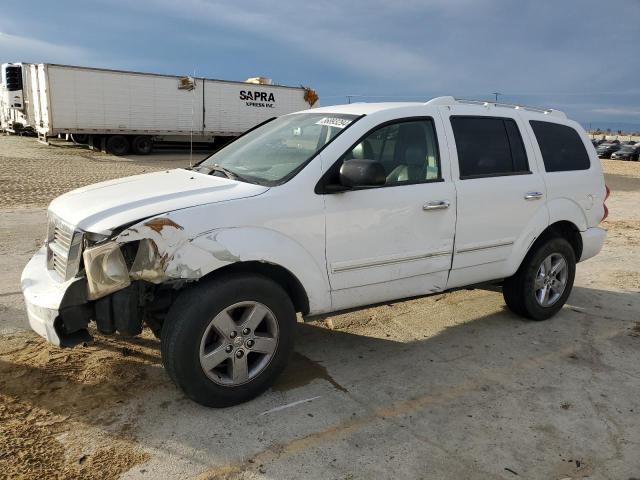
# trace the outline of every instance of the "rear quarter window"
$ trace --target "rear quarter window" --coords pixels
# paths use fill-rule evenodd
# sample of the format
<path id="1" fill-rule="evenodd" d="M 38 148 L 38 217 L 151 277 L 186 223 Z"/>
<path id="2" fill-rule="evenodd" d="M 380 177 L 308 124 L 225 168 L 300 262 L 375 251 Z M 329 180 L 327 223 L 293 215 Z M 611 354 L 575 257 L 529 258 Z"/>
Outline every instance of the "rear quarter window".
<path id="1" fill-rule="evenodd" d="M 580 135 L 574 128 L 564 125 L 548 122 L 531 120 L 530 123 L 535 135 L 542 154 L 546 172 L 554 172 L 578 170 L 585 170 L 590 168 L 590 161 L 589 156 Z"/>

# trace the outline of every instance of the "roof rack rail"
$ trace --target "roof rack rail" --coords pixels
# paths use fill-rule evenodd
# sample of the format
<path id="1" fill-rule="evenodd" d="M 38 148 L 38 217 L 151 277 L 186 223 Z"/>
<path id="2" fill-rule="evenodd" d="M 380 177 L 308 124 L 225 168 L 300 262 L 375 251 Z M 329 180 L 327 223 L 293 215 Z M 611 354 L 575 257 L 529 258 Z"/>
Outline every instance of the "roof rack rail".
<path id="1" fill-rule="evenodd" d="M 557 116 L 562 118 L 566 118 L 566 114 L 562 111 L 548 108 L 542 108 L 516 104 L 502 103 L 491 101 L 456 98 L 449 96 L 440 96 L 432 99 L 425 103 L 425 105 L 436 106 L 449 106 L 459 104 L 481 105 L 487 107 L 492 107 L 509 108 L 517 110 L 525 110 L 544 114 Z"/>

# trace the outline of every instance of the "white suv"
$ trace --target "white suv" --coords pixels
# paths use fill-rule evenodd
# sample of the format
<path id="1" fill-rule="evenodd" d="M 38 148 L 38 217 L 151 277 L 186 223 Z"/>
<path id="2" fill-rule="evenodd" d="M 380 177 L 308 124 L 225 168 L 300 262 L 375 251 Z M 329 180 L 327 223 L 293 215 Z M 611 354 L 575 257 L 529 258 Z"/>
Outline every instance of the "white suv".
<path id="1" fill-rule="evenodd" d="M 67 347 L 90 338 L 86 328 L 91 320 L 102 334 L 138 335 L 146 323 L 161 340 L 162 358 L 169 376 L 191 399 L 208 406 L 227 406 L 248 400 L 268 388 L 283 369 L 293 348 L 296 312 L 310 316 L 489 282 L 503 285 L 504 300 L 513 312 L 534 320 L 548 319 L 563 306 L 572 288 L 576 263 L 599 253 L 607 232 L 597 226 L 608 213 L 604 203 L 608 194 L 595 150 L 581 127 L 557 111 L 440 97 L 425 103 L 356 104 L 318 108 L 280 117 L 259 125 L 195 167 L 129 177 L 81 188 L 56 198 L 49 207 L 48 239 L 22 272 L 22 286 L 31 328 L 54 344 Z"/>

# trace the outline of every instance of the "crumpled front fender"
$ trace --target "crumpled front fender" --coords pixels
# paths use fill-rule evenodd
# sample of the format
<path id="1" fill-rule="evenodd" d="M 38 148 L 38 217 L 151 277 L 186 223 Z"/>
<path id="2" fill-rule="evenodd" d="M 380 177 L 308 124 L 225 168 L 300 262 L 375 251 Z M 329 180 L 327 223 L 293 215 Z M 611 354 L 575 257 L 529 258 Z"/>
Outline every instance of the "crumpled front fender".
<path id="1" fill-rule="evenodd" d="M 280 232 L 263 227 L 234 227 L 217 229 L 201 233 L 191 239 L 182 226 L 166 215 L 147 220 L 125 230 L 115 239 L 120 243 L 140 241 L 138 252 L 130 272 L 131 279 L 142 280 L 158 284 L 173 280 L 196 280 L 218 269 L 236 262 L 258 261 L 278 265 L 290 271 L 300 282 L 305 289 L 312 310 L 327 310 L 326 301 L 329 287 L 325 269 L 303 246 Z"/>

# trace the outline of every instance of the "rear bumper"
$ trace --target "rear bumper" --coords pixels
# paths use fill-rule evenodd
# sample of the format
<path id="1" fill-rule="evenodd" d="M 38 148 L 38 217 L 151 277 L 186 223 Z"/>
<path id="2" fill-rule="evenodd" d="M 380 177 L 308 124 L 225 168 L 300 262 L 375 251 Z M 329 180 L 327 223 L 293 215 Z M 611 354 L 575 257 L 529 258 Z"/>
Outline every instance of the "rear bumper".
<path id="1" fill-rule="evenodd" d="M 82 279 L 72 279 L 65 282 L 60 282 L 52 276 L 46 265 L 46 247 L 43 246 L 31 259 L 23 270 L 21 278 L 21 288 L 24 298 L 30 327 L 38 334 L 46 339 L 51 343 L 58 346 L 65 346 L 68 334 L 64 331 L 60 318 L 60 311 L 65 308 L 67 303 L 84 303 L 82 299 L 76 302 L 69 302 L 69 293 L 80 290 Z"/>
<path id="2" fill-rule="evenodd" d="M 579 261 L 583 261 L 597 255 L 601 250 L 606 238 L 607 231 L 599 227 L 593 227 L 579 233 L 581 233 L 582 240 L 582 254 Z"/>

